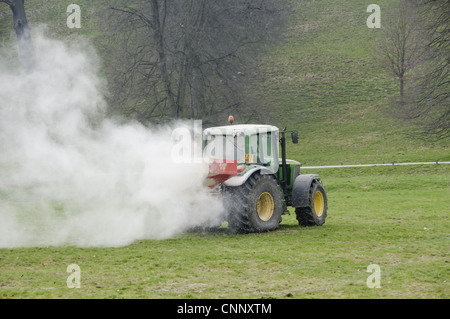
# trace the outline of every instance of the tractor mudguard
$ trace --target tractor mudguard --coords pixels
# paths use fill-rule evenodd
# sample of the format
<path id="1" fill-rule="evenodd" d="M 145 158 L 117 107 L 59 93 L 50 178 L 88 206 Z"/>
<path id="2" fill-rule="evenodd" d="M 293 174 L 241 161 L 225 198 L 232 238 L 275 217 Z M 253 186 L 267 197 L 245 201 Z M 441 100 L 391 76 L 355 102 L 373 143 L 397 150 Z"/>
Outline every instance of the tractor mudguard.
<path id="1" fill-rule="evenodd" d="M 230 187 L 235 187 L 243 185 L 251 175 L 252 175 L 259 170 L 261 174 L 268 174 L 273 175 L 272 171 L 264 167 L 256 167 L 243 174 L 245 175 L 239 176 L 234 176 L 230 178 L 224 182 L 224 185 Z"/>
<path id="2" fill-rule="evenodd" d="M 307 207 L 310 205 L 309 200 L 309 196 L 311 185 L 314 180 L 318 179 L 318 174 L 306 174 L 304 175 L 300 175 L 295 179 L 292 191 L 292 207 Z"/>

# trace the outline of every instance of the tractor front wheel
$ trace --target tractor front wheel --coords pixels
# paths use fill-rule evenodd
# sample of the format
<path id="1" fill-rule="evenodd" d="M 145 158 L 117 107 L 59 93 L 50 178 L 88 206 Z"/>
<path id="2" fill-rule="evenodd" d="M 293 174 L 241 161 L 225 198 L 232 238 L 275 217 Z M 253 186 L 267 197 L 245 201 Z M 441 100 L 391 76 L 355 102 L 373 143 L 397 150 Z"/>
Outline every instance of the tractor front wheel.
<path id="1" fill-rule="evenodd" d="M 327 197 L 326 192 L 322 184 L 316 179 L 312 184 L 310 189 L 309 198 L 309 207 L 297 207 L 295 210 L 297 219 L 300 226 L 318 226 L 323 225 L 327 216 Z"/>

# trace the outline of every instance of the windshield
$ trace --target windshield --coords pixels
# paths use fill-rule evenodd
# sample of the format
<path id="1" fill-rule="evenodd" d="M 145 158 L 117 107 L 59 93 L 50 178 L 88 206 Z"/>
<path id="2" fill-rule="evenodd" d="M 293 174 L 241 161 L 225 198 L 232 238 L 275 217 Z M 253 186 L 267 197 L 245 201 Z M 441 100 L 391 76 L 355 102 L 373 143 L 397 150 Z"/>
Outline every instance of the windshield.
<path id="1" fill-rule="evenodd" d="M 244 135 L 244 133 L 236 133 L 232 135 L 210 135 L 205 138 L 204 143 L 204 149 L 203 154 L 205 158 L 228 161 L 227 160 L 236 161 L 238 165 L 250 164 L 267 166 L 275 173 L 278 169 L 278 134 L 275 132 L 260 132 L 250 135 Z"/>
<path id="2" fill-rule="evenodd" d="M 219 135 L 211 135 L 205 142 L 204 152 L 203 153 L 205 158 L 209 158 L 225 160 L 237 160 L 238 163 L 244 163 L 245 159 L 245 147 L 244 140 L 243 136 Z"/>

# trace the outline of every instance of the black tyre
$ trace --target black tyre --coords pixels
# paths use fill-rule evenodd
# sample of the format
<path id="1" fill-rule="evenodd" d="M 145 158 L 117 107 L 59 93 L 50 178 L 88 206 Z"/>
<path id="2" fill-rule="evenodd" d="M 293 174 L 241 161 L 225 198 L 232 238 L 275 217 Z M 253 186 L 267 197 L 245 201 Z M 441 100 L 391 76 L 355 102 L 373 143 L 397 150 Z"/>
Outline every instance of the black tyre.
<path id="1" fill-rule="evenodd" d="M 259 173 L 255 173 L 242 185 L 238 187 L 228 187 L 224 193 L 224 203 L 227 213 L 228 226 L 231 231 L 241 233 L 262 232 L 271 231 L 277 229 L 281 221 L 282 205 L 283 197 L 279 186 L 273 175 L 262 175 Z"/>
<path id="2" fill-rule="evenodd" d="M 312 184 L 310 189 L 309 198 L 309 206 L 307 207 L 296 208 L 295 210 L 297 219 L 300 226 L 318 226 L 323 225 L 327 216 L 327 196 L 323 184 L 316 180 Z"/>

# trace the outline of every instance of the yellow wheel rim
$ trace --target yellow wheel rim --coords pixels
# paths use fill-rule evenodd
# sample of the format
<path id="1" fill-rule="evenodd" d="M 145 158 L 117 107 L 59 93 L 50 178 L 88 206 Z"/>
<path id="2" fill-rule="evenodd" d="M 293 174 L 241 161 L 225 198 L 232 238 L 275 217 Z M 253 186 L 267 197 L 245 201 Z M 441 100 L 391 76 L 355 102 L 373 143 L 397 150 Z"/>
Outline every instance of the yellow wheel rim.
<path id="1" fill-rule="evenodd" d="M 317 216 L 322 216 L 324 209 L 325 204 L 324 203 L 324 198 L 322 192 L 318 191 L 315 193 L 314 200 L 314 209 L 316 213 Z"/>
<path id="2" fill-rule="evenodd" d="M 263 192 L 258 199 L 257 206 L 257 212 L 260 219 L 264 221 L 268 221 L 272 216 L 274 211 L 274 200 L 272 196 L 269 192 Z"/>

